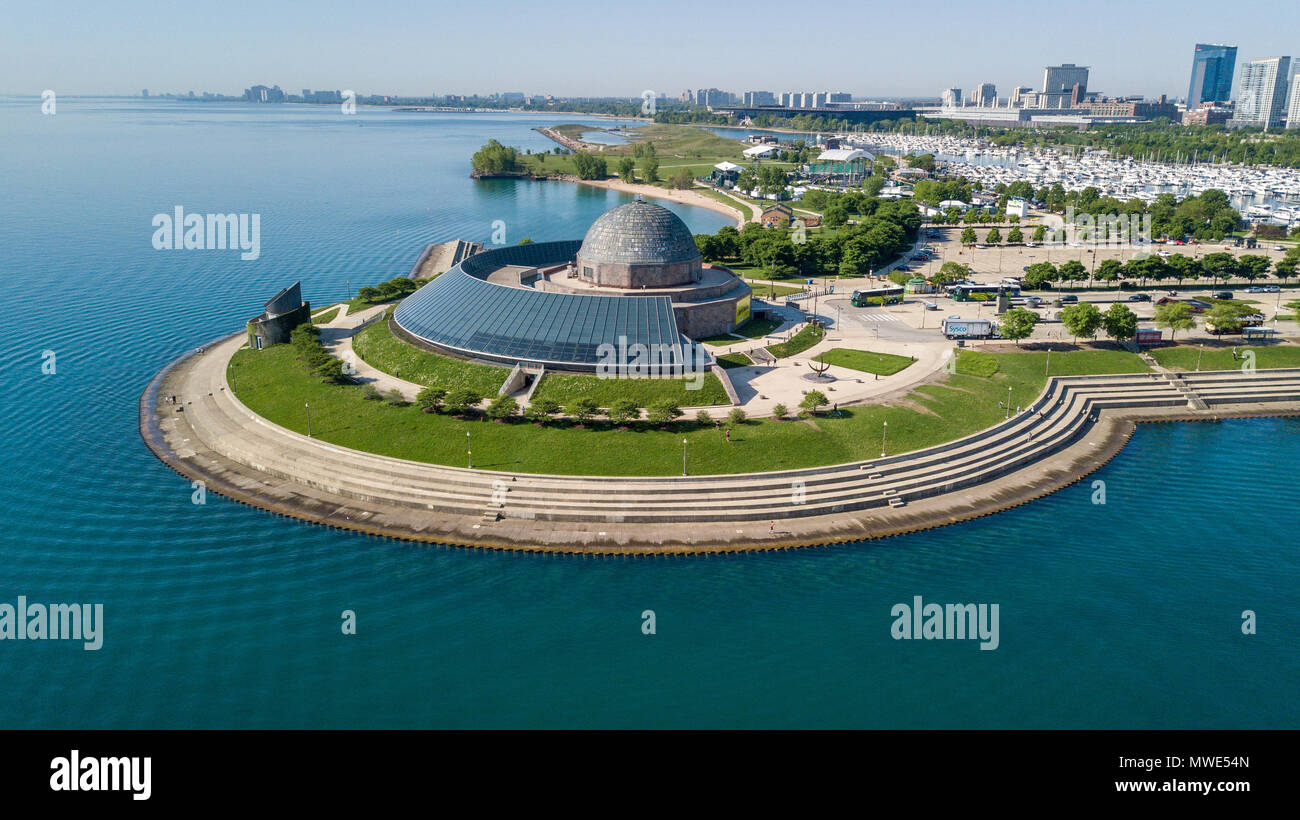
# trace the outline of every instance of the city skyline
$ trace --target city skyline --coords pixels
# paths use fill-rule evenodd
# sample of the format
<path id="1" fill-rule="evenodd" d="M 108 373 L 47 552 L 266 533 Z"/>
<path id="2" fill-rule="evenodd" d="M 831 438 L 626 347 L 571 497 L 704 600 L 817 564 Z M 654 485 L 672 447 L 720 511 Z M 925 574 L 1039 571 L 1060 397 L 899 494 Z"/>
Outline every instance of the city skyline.
<path id="1" fill-rule="evenodd" d="M 1043 10 L 1019 0 L 945 12 L 943 24 L 919 33 L 907 11 L 888 5 L 863 9 L 880 35 L 867 40 L 852 26 L 792 35 L 787 6 L 759 1 L 742 16 L 727 8 L 700 7 L 675 0 L 662 4 L 645 27 L 642 12 L 583 1 L 568 4 L 564 15 L 536 15 L 536 8 L 508 0 L 494 19 L 529 19 L 528 26 L 485 29 L 480 14 L 468 7 L 411 11 L 387 0 L 373 4 L 366 19 L 357 19 L 339 3 L 263 5 L 236 0 L 217 9 L 197 8 L 176 21 L 143 10 L 109 9 L 81 2 L 15 9 L 7 26 L 8 42 L 0 57 L 8 94 L 38 94 L 47 87 L 70 94 L 138 95 L 145 87 L 160 93 L 211 92 L 234 95 L 253 84 L 271 82 L 285 89 L 324 88 L 403 96 L 468 95 L 507 91 L 573 97 L 638 97 L 646 89 L 674 98 L 684 89 L 715 87 L 738 94 L 751 90 L 840 88 L 860 98 L 936 97 L 943 88 L 987 82 L 1002 90 L 1038 85 L 1044 66 L 1071 63 L 1092 68 L 1089 89 L 1112 95 L 1183 98 L 1188 88 L 1188 51 L 1197 43 L 1222 42 L 1237 45 L 1239 62 L 1300 52 L 1300 9 L 1274 8 L 1269 27 L 1203 24 L 1209 3 L 1179 3 L 1174 16 L 1168 3 L 1138 8 L 1106 0 L 1091 7 L 1100 18 L 1126 21 L 1100 36 L 1067 37 L 1069 13 Z M 484 41 L 475 37 L 437 37 L 444 30 L 481 31 L 501 55 L 532 53 L 539 41 L 563 41 L 577 34 L 573 20 L 600 19 L 604 33 L 594 29 L 579 60 L 484 59 Z M 754 59 L 735 60 L 735 52 L 717 47 L 720 30 Z M 769 58 L 803 48 L 794 76 L 786 61 Z M 1016 21 L 1012 26 L 991 25 L 999 16 Z"/>

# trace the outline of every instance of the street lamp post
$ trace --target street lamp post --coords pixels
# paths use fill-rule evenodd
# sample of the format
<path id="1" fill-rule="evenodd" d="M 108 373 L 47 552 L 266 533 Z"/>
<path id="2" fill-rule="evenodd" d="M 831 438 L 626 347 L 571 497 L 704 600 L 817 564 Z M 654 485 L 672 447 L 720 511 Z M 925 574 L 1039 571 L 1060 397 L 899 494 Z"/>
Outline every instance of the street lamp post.
<path id="1" fill-rule="evenodd" d="M 687 439 L 682 439 L 683 448 L 682 452 L 683 456 L 683 476 L 687 476 Z"/>
<path id="2" fill-rule="evenodd" d="M 307 427 L 307 433 L 308 437 L 312 437 L 311 428 L 310 406 L 309 402 L 305 402 L 306 413 Z"/>
<path id="3" fill-rule="evenodd" d="M 472 457 L 471 434 L 468 430 L 466 433 L 467 439 L 467 450 L 468 468 L 472 470 Z"/>
<path id="4" fill-rule="evenodd" d="M 883 421 L 882 436 L 882 451 L 881 456 L 882 458 L 886 457 L 887 425 L 887 420 Z"/>
<path id="5" fill-rule="evenodd" d="M 1196 372 L 1199 372 L 1200 368 L 1201 360 L 1201 356 L 1203 352 L 1203 346 L 1198 345 L 1198 356 L 1196 368 Z"/>
<path id="6" fill-rule="evenodd" d="M 1006 407 L 1006 412 L 1005 419 L 1009 419 L 1010 413 L 1010 403 L 1012 399 L 1012 386 L 1008 386 L 1008 397 Z"/>

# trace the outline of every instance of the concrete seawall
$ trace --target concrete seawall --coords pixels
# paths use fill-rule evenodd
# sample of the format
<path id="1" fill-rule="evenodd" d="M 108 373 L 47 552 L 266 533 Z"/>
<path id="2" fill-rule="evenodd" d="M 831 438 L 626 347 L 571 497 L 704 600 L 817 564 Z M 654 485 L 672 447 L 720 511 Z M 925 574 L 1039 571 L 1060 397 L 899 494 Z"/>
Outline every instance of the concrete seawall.
<path id="1" fill-rule="evenodd" d="M 1008 509 L 1064 488 L 1098 469 L 1118 453 L 1141 421 L 1204 420 L 1243 416 L 1300 415 L 1300 371 L 1261 371 L 1261 379 L 1246 379 L 1240 374 L 1198 374 L 1188 382 L 1208 401 L 1207 411 L 1190 408 L 1182 388 L 1157 374 L 1052 380 L 1031 411 L 971 436 L 923 450 L 865 462 L 757 474 L 643 478 L 548 476 L 443 467 L 362 453 L 296 434 L 254 415 L 235 398 L 224 378 L 226 363 L 241 344 L 234 335 L 203 354 L 182 357 L 158 374 L 140 398 L 140 432 L 158 458 L 189 479 L 204 481 L 208 489 L 252 506 L 314 523 L 400 539 L 448 545 L 573 553 L 681 553 L 779 549 L 865 540 L 942 526 Z M 163 400 L 172 394 L 181 398 L 177 406 Z"/>

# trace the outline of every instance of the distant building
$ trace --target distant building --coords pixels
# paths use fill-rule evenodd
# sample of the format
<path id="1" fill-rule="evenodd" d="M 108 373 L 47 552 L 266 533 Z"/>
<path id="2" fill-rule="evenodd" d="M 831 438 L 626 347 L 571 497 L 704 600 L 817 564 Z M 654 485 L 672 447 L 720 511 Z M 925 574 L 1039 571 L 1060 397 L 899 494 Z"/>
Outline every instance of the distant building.
<path id="1" fill-rule="evenodd" d="M 1069 94 L 1076 86 L 1080 87 L 1082 93 L 1086 94 L 1089 74 L 1089 68 L 1085 66 L 1080 66 L 1070 63 L 1066 63 L 1058 66 L 1049 66 L 1045 68 L 1044 79 L 1042 91 L 1047 94 Z"/>
<path id="2" fill-rule="evenodd" d="M 777 105 L 776 95 L 768 91 L 748 91 L 743 93 L 743 105 L 750 107 L 754 106 Z"/>
<path id="3" fill-rule="evenodd" d="M 995 84 L 991 83 L 981 83 L 976 85 L 973 93 L 974 105 L 984 107 L 995 107 L 997 104 L 997 92 Z"/>
<path id="4" fill-rule="evenodd" d="M 956 107 L 962 105 L 962 88 L 949 88 L 942 91 L 941 100 L 943 107 Z"/>
<path id="5" fill-rule="evenodd" d="M 1199 108 L 1203 103 L 1217 103 L 1226 102 L 1232 99 L 1233 81 L 1237 51 L 1237 46 L 1197 43 L 1195 47 L 1191 78 L 1187 101 L 1188 110 Z"/>
<path id="6" fill-rule="evenodd" d="M 1026 107 L 1026 98 L 1035 93 L 1033 88 L 1021 86 L 1013 89 L 1009 102 L 1010 107 Z"/>
<path id="7" fill-rule="evenodd" d="M 1194 109 L 1189 109 L 1184 113 L 1183 120 L 1184 125 L 1212 125 L 1228 123 L 1233 115 L 1233 105 L 1226 105 L 1206 104 Z"/>
<path id="8" fill-rule="evenodd" d="M 782 204 L 778 204 L 765 207 L 762 211 L 760 219 L 761 224 L 765 227 L 788 227 L 793 219 L 793 211 L 788 205 Z"/>
<path id="9" fill-rule="evenodd" d="M 278 85 L 270 88 L 263 85 L 255 85 L 246 90 L 243 96 L 246 101 L 260 103 L 281 103 L 285 101 L 285 93 L 280 89 Z"/>
<path id="10" fill-rule="evenodd" d="M 148 89 L 143 89 L 141 93 L 142 98 L 147 98 L 149 97 L 149 93 Z"/>
<path id="11" fill-rule="evenodd" d="M 1287 117 L 1287 128 L 1292 129 L 1300 129 L 1300 81 L 1294 80 L 1291 83 Z"/>
<path id="12" fill-rule="evenodd" d="M 730 105 L 732 102 L 732 95 L 728 92 L 723 91 L 715 88 L 697 90 L 695 96 L 695 104 L 701 106 L 707 106 Z"/>
<path id="13" fill-rule="evenodd" d="M 1094 116 L 1109 117 L 1132 117 L 1142 119 L 1151 119 L 1163 117 L 1175 122 L 1178 118 L 1178 109 L 1162 95 L 1157 101 L 1147 101 L 1140 98 L 1125 98 L 1084 102 L 1075 106 L 1080 112 Z"/>
<path id="14" fill-rule="evenodd" d="M 1232 123 L 1237 126 L 1268 127 L 1280 125 L 1286 114 L 1287 87 L 1290 70 L 1290 56 L 1281 56 L 1252 60 L 1243 66 L 1240 89 Z"/>
<path id="15" fill-rule="evenodd" d="M 253 349 L 260 349 L 289 341 L 291 331 L 298 326 L 310 321 L 310 304 L 302 299 L 300 283 L 296 283 L 282 290 L 265 303 L 264 312 L 247 323 L 248 346 Z"/>

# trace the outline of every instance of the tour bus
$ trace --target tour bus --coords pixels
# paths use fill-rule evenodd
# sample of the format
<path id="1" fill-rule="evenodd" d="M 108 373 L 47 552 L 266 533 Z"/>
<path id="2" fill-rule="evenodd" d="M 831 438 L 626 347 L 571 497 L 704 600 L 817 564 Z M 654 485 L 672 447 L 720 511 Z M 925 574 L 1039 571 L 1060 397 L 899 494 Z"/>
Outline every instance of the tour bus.
<path id="1" fill-rule="evenodd" d="M 900 285 L 890 285 L 881 287 L 854 291 L 851 300 L 851 304 L 856 307 L 863 307 L 903 303 L 904 287 Z"/>
<path id="2" fill-rule="evenodd" d="M 986 299 L 996 298 L 999 293 L 1005 293 L 1009 296 L 1017 298 L 1020 294 L 1020 286 L 1009 284 L 954 284 L 947 288 L 949 296 L 959 302 L 963 302 L 975 300 L 982 296 Z"/>

